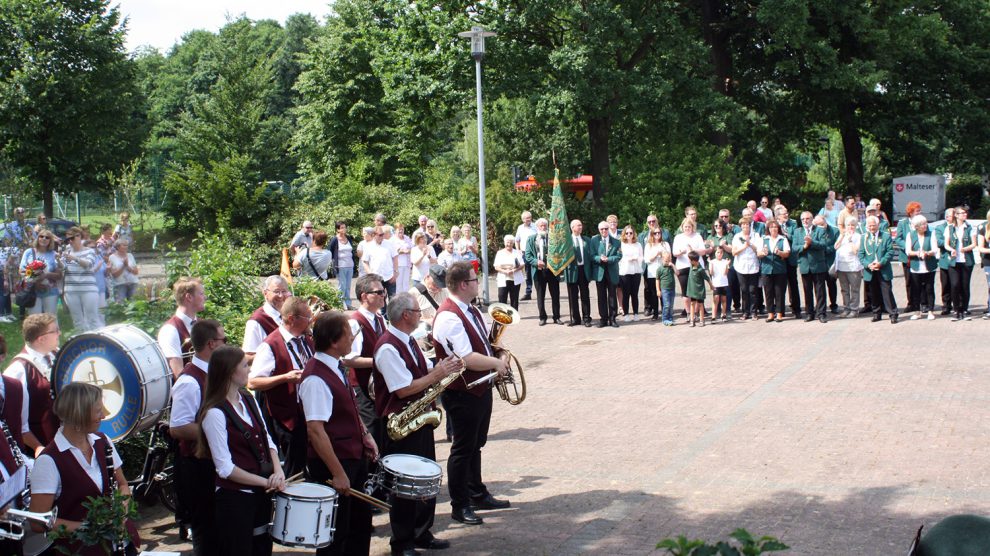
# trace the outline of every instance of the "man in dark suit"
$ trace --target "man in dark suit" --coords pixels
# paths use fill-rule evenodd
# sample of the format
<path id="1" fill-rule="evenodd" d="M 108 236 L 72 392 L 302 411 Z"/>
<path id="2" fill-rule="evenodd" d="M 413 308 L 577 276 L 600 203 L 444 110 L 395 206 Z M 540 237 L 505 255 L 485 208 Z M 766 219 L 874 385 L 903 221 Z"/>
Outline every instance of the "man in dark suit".
<path id="1" fill-rule="evenodd" d="M 528 240 L 524 255 L 524 260 L 530 267 L 532 271 L 532 280 L 536 289 L 540 326 L 546 325 L 547 315 L 545 304 L 546 289 L 549 289 L 551 300 L 552 319 L 554 324 L 563 324 L 560 319 L 560 306 L 559 277 L 554 275 L 547 265 L 547 259 L 549 255 L 548 232 L 548 221 L 541 217 L 537 222 L 537 233 Z"/>
<path id="2" fill-rule="evenodd" d="M 866 224 L 866 232 L 863 236 L 859 253 L 860 260 L 864 267 L 863 276 L 871 292 L 871 299 L 874 306 L 874 316 L 872 321 L 876 322 L 882 320 L 882 312 L 886 311 L 890 316 L 890 322 L 895 325 L 898 321 L 898 311 L 891 285 L 893 274 L 891 263 L 897 256 L 896 247 L 893 243 L 889 234 L 880 231 L 880 221 L 878 217 L 872 215 L 867 217 Z"/>
<path id="3" fill-rule="evenodd" d="M 596 281 L 596 286 L 600 319 L 599 328 L 607 326 L 619 327 L 616 321 L 617 313 L 617 305 L 615 297 L 615 292 L 619 277 L 618 264 L 621 257 L 618 240 L 609 236 L 609 223 L 604 221 L 598 224 L 599 235 L 589 241 L 589 248 L 593 264 L 591 278 Z"/>
<path id="4" fill-rule="evenodd" d="M 570 315 L 568 326 L 575 326 L 583 323 L 586 327 L 591 327 L 589 282 L 592 274 L 592 257 L 589 247 L 589 238 L 582 235 L 583 225 L 580 220 L 573 220 L 570 225 L 572 233 L 572 242 L 574 249 L 574 260 L 564 269 L 564 277 L 567 287 Z"/>

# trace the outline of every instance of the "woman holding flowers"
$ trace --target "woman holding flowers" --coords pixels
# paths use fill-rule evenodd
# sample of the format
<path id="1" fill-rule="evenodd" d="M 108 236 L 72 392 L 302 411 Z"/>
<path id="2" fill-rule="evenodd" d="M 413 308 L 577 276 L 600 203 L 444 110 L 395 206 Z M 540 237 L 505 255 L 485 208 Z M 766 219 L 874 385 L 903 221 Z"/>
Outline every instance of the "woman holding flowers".
<path id="1" fill-rule="evenodd" d="M 29 314 L 44 313 L 57 314 L 57 306 L 59 295 L 58 283 L 61 279 L 61 271 L 56 259 L 54 234 L 49 229 L 44 229 L 37 235 L 33 246 L 24 251 L 19 267 L 21 275 L 25 278 L 26 287 L 33 288 L 36 294 L 36 301 L 33 307 L 28 308 Z"/>

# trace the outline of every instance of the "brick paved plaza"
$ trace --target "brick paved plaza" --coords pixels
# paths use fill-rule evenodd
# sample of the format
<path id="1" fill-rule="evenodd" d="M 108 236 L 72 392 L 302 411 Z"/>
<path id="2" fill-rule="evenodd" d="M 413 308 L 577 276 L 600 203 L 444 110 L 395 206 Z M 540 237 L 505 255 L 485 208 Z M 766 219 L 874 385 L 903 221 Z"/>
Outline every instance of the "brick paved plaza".
<path id="1" fill-rule="evenodd" d="M 979 320 L 987 300 L 983 273 L 973 275 L 973 322 L 913 321 L 870 323 L 868 317 L 819 323 L 744 321 L 697 328 L 641 322 L 608 329 L 537 325 L 535 301 L 522 303 L 523 321 L 505 334 L 504 341 L 524 363 L 529 391 L 527 401 L 515 408 L 497 399 L 488 446 L 484 450 L 484 477 L 494 495 L 511 500 L 512 509 L 482 513 L 486 524 L 473 527 L 450 521 L 445 486 L 440 499 L 434 533 L 454 544 L 447 554 L 649 554 L 658 540 L 668 536 L 723 538 L 736 527 L 781 538 L 795 555 L 904 555 L 918 526 L 960 512 L 990 514 L 989 448 L 985 439 L 990 416 L 990 374 L 986 368 L 990 322 Z M 149 511 L 145 535 L 154 550 L 180 549 L 171 518 L 160 511 Z M 377 516 L 373 554 L 388 554 L 388 516 Z M 444 466 L 449 444 L 441 441 L 436 452 Z M 899 305 L 905 305 L 903 282 L 894 283 Z"/>

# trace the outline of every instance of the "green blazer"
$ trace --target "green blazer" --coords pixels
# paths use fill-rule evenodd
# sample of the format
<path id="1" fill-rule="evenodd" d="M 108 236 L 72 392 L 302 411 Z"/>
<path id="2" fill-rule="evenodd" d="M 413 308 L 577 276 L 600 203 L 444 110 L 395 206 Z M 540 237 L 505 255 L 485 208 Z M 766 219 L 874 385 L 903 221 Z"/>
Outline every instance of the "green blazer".
<path id="1" fill-rule="evenodd" d="M 911 230 L 905 238 L 904 244 L 906 249 L 910 245 L 911 251 L 925 250 L 924 251 L 938 250 L 938 245 L 933 232 L 930 228 L 923 237 L 919 236 L 917 230 Z M 936 270 L 938 263 L 938 259 L 934 256 L 925 256 L 925 266 L 928 272 L 932 272 Z M 919 263 L 920 259 L 917 257 L 910 257 L 910 269 L 915 270 L 919 269 Z M 904 252 L 906 257 L 906 250 Z"/>
<path id="2" fill-rule="evenodd" d="M 835 261 L 836 253 L 835 244 L 840 234 L 839 228 L 826 224 L 825 230 L 827 235 L 826 258 L 829 268 Z"/>
<path id="3" fill-rule="evenodd" d="M 974 244 L 972 236 L 973 232 L 972 227 L 967 221 L 964 226 L 964 235 L 961 247 L 967 247 Z M 943 232 L 947 234 L 949 246 L 955 249 L 960 249 L 957 245 L 958 240 L 954 231 L 954 226 L 947 226 Z M 975 262 L 972 250 L 965 253 L 965 265 L 969 267 L 974 266 Z M 948 255 L 948 265 L 955 265 L 955 259 L 950 252 Z M 942 248 L 948 251 L 944 246 L 945 244 L 943 241 Z"/>
<path id="4" fill-rule="evenodd" d="M 793 232 L 798 227 L 797 222 L 792 219 L 788 219 L 782 227 L 781 225 L 781 234 L 787 238 L 792 247 L 791 255 L 786 259 L 788 267 L 796 267 L 798 263 L 797 258 L 793 252 Z"/>
<path id="5" fill-rule="evenodd" d="M 609 238 L 609 242 L 607 251 L 600 235 L 597 235 L 589 240 L 589 249 L 592 259 L 593 264 L 591 274 L 593 280 L 598 281 L 603 280 L 607 271 L 609 279 L 612 283 L 617 284 L 619 279 L 618 263 L 621 258 L 620 247 L 620 241 L 614 238 Z M 601 262 L 600 257 L 603 255 L 607 257 L 607 262 Z"/>
<path id="6" fill-rule="evenodd" d="M 583 273 L 588 281 L 593 281 L 592 277 L 594 265 L 592 259 L 592 255 L 590 251 L 590 238 L 582 235 L 581 238 L 583 245 L 582 252 L 584 264 L 578 265 L 579 252 L 577 245 L 574 246 L 575 252 L 575 258 L 564 270 L 563 276 L 566 283 L 570 284 L 579 282 L 579 270 L 583 270 Z M 570 236 L 573 242 L 573 235 Z"/>
<path id="7" fill-rule="evenodd" d="M 538 234 L 534 234 L 527 240 L 527 244 L 524 253 L 524 260 L 530 267 L 531 279 L 535 281 L 539 270 L 537 264 L 539 259 L 536 242 L 538 238 Z M 548 254 L 544 253 L 544 263 Z M 562 276 L 558 276 L 557 279 L 560 280 Z M 549 239 L 549 234 L 546 238 Z M 550 247 L 547 244 L 547 249 Z"/>
<path id="8" fill-rule="evenodd" d="M 763 236 L 763 245 L 767 250 L 768 254 L 760 259 L 760 272 L 764 275 L 768 275 L 783 274 L 787 272 L 787 259 L 772 253 L 770 247 L 771 238 L 768 236 Z M 777 248 L 781 250 L 784 246 L 784 236 L 780 235 L 777 239 Z"/>
<path id="9" fill-rule="evenodd" d="M 859 252 L 859 258 L 864 267 L 863 273 L 864 281 L 871 281 L 873 277 L 873 271 L 869 270 L 869 265 L 876 261 L 880 263 L 880 276 L 883 280 L 890 281 L 894 278 L 891 263 L 896 257 L 896 248 L 889 234 L 881 231 L 878 235 L 879 240 L 874 242 L 873 235 L 868 232 L 862 236 L 861 245 Z"/>
<path id="10" fill-rule="evenodd" d="M 944 234 L 947 224 L 944 222 L 931 228 L 934 240 L 936 241 L 940 249 L 940 253 L 937 264 L 939 269 L 948 270 L 954 263 L 946 249 L 944 249 Z"/>
<path id="11" fill-rule="evenodd" d="M 908 262 L 908 258 L 906 252 L 906 238 L 908 234 L 915 231 L 910 222 L 910 218 L 904 217 L 897 223 L 897 238 L 894 240 L 899 251 L 898 254 L 898 261 L 902 263 Z"/>
<path id="12" fill-rule="evenodd" d="M 797 226 L 792 235 L 790 258 L 797 258 L 797 266 L 801 274 L 818 273 L 823 273 L 828 271 L 830 264 L 827 259 L 827 254 L 829 234 L 825 228 L 813 226 L 811 232 L 811 244 L 806 249 L 804 244 L 806 235 L 805 230 L 802 226 Z"/>

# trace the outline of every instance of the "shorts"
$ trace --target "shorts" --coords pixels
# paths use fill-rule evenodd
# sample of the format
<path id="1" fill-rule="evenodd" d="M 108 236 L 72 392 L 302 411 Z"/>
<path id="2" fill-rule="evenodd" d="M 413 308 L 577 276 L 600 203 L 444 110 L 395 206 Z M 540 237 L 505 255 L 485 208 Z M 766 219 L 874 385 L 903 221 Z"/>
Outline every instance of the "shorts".
<path id="1" fill-rule="evenodd" d="M 727 286 L 718 286 L 720 287 L 715 287 L 713 291 L 713 295 L 720 296 L 727 296 L 728 288 Z"/>
<path id="2" fill-rule="evenodd" d="M 689 297 L 689 299 L 696 302 L 703 303 L 705 300 L 705 298 L 699 298 Z"/>

